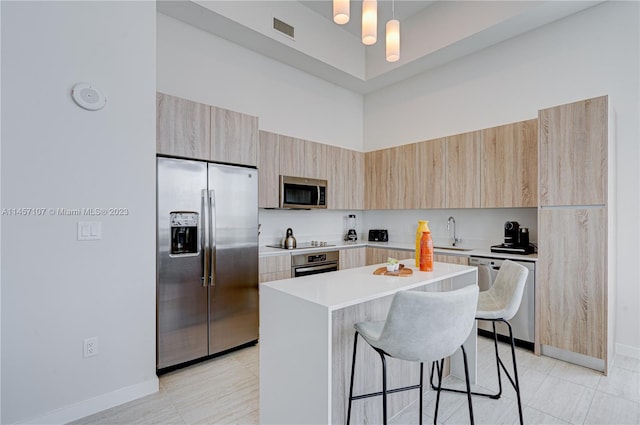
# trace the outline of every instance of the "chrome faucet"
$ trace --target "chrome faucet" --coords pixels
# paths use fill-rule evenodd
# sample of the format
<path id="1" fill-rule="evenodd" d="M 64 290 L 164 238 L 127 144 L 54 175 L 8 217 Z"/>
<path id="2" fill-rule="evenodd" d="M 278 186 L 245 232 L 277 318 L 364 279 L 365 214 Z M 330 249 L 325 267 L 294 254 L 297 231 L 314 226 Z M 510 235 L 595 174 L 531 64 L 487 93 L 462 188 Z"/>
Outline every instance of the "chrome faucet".
<path id="1" fill-rule="evenodd" d="M 453 228 L 453 234 L 452 238 L 450 235 L 451 244 L 452 246 L 456 246 L 457 242 L 458 244 L 462 240 L 456 237 L 456 233 L 455 220 L 453 216 L 450 216 L 447 221 L 447 228 L 450 233 L 451 233 L 451 228 Z"/>

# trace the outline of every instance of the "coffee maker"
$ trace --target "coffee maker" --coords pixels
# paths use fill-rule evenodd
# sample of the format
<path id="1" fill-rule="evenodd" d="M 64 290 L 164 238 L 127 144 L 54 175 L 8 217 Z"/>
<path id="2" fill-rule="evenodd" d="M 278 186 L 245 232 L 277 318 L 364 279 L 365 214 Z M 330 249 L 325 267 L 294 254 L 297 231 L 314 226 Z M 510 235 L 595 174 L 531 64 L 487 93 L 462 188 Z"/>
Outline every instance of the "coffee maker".
<path id="1" fill-rule="evenodd" d="M 352 242 L 356 242 L 357 240 L 356 222 L 356 218 L 355 214 L 349 214 L 347 218 L 348 228 L 347 232 L 345 236 L 345 241 Z"/>
<path id="2" fill-rule="evenodd" d="M 504 240 L 503 244 L 491 246 L 491 252 L 496 252 L 520 254 L 529 254 L 534 252 L 529 240 L 529 229 L 525 227 L 521 227 L 517 221 L 507 221 L 504 225 Z"/>

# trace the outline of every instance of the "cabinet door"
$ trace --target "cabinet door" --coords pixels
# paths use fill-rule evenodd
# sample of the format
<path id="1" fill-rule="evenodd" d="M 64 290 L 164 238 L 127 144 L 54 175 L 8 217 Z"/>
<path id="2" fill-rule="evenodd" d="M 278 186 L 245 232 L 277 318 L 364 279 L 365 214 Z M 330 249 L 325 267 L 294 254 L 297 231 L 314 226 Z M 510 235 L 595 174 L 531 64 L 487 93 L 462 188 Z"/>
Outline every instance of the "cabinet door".
<path id="1" fill-rule="evenodd" d="M 446 150 L 446 208 L 480 208 L 480 165 L 481 131 L 466 133 L 447 137 Z"/>
<path id="2" fill-rule="evenodd" d="M 464 265 L 469 265 L 469 257 L 467 256 L 440 254 L 436 253 L 434 256 L 434 261 L 439 262 Z"/>
<path id="3" fill-rule="evenodd" d="M 280 150 L 280 174 L 288 176 L 303 177 L 319 179 L 326 179 L 327 174 L 326 155 L 326 145 L 286 136 L 280 136 L 279 148 Z"/>
<path id="4" fill-rule="evenodd" d="M 538 201 L 537 197 L 538 177 L 537 169 L 538 165 L 537 150 L 538 141 L 537 128 L 537 119 L 490 128 L 482 131 L 482 152 L 481 192 L 482 208 L 523 207 L 536 207 Z"/>
<path id="5" fill-rule="evenodd" d="M 217 107 L 211 107 L 211 120 L 212 124 L 211 137 L 211 160 L 235 164 L 257 166 L 258 136 L 258 118 L 253 116 Z"/>
<path id="6" fill-rule="evenodd" d="M 605 360 L 607 345 L 607 280 L 606 265 L 607 261 L 606 208 L 584 208 L 540 209 L 539 214 L 539 255 L 536 278 L 539 295 L 539 332 L 541 344 L 547 345 Z"/>
<path id="7" fill-rule="evenodd" d="M 415 171 L 415 183 L 416 201 L 415 208 L 419 209 L 440 208 L 445 208 L 445 159 L 446 139 L 443 138 L 421 142 L 416 144 L 414 165 Z"/>
<path id="8" fill-rule="evenodd" d="M 369 209 L 376 210 L 389 208 L 390 202 L 391 174 L 391 167 L 389 163 L 389 156 L 387 150 L 384 149 L 365 153 L 365 209 Z"/>
<path id="9" fill-rule="evenodd" d="M 417 207 L 421 195 L 416 190 L 416 143 L 365 153 L 365 209 L 413 209 Z"/>
<path id="10" fill-rule="evenodd" d="M 259 208 L 277 208 L 279 204 L 279 135 L 270 132 L 260 131 L 259 134 L 258 153 L 259 187 Z"/>
<path id="11" fill-rule="evenodd" d="M 363 246 L 362 248 L 342 249 L 339 252 L 339 266 L 340 270 L 342 270 L 359 267 L 365 266 L 366 262 L 366 250 Z"/>
<path id="12" fill-rule="evenodd" d="M 328 208 L 333 209 L 363 209 L 364 203 L 364 154 L 359 152 L 332 146 L 325 146 L 326 156 L 328 188 Z"/>
<path id="13" fill-rule="evenodd" d="M 291 278 L 291 255 L 279 255 L 277 256 L 259 257 L 259 281 L 260 283 L 283 279 Z"/>
<path id="14" fill-rule="evenodd" d="M 389 257 L 398 259 L 399 260 L 403 260 L 410 259 L 414 258 L 414 251 L 398 250 L 383 248 L 366 247 L 366 265 L 372 265 L 376 264 L 385 263 Z M 412 263 L 407 265 L 413 265 Z"/>
<path id="15" fill-rule="evenodd" d="M 606 203 L 607 173 L 607 115 L 607 97 L 599 97 L 539 111 L 539 133 L 540 143 L 539 152 L 540 174 L 539 190 L 541 206 L 562 205 L 602 205 Z"/>
<path id="16" fill-rule="evenodd" d="M 157 153 L 190 158 L 208 160 L 210 156 L 210 106 L 162 93 L 157 93 L 157 120 L 156 125 L 157 135 Z"/>

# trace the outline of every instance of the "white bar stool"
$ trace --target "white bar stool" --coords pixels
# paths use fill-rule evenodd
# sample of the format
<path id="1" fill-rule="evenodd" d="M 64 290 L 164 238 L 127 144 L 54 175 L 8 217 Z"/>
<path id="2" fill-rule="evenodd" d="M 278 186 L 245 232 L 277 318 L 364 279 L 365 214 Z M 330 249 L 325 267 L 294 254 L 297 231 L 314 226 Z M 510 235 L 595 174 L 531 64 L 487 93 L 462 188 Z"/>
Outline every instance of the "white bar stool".
<path id="1" fill-rule="evenodd" d="M 455 291 L 443 292 L 402 291 L 395 294 L 385 321 L 355 323 L 355 333 L 347 418 L 347 425 L 350 424 L 352 401 L 381 395 L 383 404 L 383 423 L 387 425 L 387 394 L 406 390 L 419 389 L 420 424 L 422 424 L 423 384 L 423 363 L 440 361 L 436 403 L 434 425 L 437 420 L 441 381 L 444 358 L 451 356 L 458 348 L 462 348 L 464 362 L 470 422 L 474 423 L 466 353 L 462 345 L 469 335 L 473 327 L 478 297 L 478 286 L 472 285 Z M 382 391 L 354 396 L 353 390 L 358 334 L 380 355 L 382 363 Z M 387 389 L 385 356 L 413 362 L 420 362 L 420 384 L 394 389 Z"/>
<path id="2" fill-rule="evenodd" d="M 484 320 L 492 322 L 499 391 L 495 394 L 491 394 L 476 392 L 470 392 L 474 395 L 484 396 L 494 399 L 500 399 L 502 392 L 502 386 L 500 369 L 502 368 L 516 392 L 519 414 L 520 424 L 524 425 L 514 342 L 512 327 L 508 321 L 516 314 L 520 306 L 528 274 L 528 268 L 507 259 L 502 264 L 494 283 L 488 290 L 479 293 L 477 305 L 476 320 Z M 513 365 L 513 378 L 508 372 L 499 354 L 495 322 L 502 322 L 506 324 L 509 330 L 509 335 Z M 464 393 L 464 391 L 446 388 L 441 390 Z M 437 388 L 433 383 L 433 366 L 431 372 L 431 388 Z"/>

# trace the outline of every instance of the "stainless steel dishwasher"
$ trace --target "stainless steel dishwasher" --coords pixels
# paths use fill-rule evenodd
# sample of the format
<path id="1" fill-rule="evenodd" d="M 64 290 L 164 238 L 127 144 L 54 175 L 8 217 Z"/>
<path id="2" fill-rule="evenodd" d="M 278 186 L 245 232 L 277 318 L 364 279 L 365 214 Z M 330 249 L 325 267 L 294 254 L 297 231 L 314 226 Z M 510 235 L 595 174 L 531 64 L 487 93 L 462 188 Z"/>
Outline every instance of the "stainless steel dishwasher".
<path id="1" fill-rule="evenodd" d="M 522 299 L 519 310 L 516 314 L 509 322 L 512 327 L 516 345 L 533 350 L 535 325 L 534 309 L 535 305 L 535 262 L 517 260 L 511 259 L 511 260 L 525 267 L 529 270 Z M 502 264 L 506 260 L 493 258 L 470 256 L 470 265 L 478 267 L 478 283 L 480 291 L 486 291 L 492 286 Z M 478 325 L 479 333 L 486 336 L 492 336 L 492 326 L 491 322 L 479 320 Z M 503 323 L 496 323 L 496 329 L 499 335 L 499 339 L 505 340 L 505 338 L 500 338 L 500 336 L 508 337 L 508 327 Z"/>

